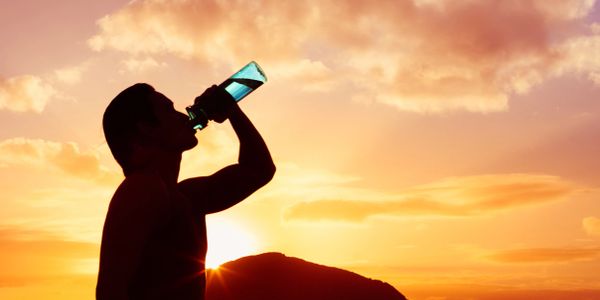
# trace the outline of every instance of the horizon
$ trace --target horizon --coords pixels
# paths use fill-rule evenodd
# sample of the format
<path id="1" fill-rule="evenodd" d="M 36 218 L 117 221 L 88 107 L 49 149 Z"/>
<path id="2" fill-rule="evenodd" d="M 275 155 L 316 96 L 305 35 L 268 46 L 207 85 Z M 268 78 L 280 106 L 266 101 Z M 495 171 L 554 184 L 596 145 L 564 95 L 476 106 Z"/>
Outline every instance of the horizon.
<path id="1" fill-rule="evenodd" d="M 25 0 L 5 3 L 0 11 L 0 58 L 0 172 L 2 193 L 0 216 L 0 299 L 93 299 L 103 223 L 111 196 L 123 177 L 104 140 L 100 119 L 110 100 L 133 83 L 146 82 L 173 101 L 180 112 L 211 84 L 218 84 L 250 61 L 257 61 L 270 80 L 239 103 L 264 137 L 278 169 L 273 181 L 235 207 L 207 217 L 209 248 L 207 268 L 243 257 L 272 251 L 390 283 L 410 300 L 497 299 L 600 297 L 600 123 L 600 4 L 594 0 L 521 0 L 509 1 L 385 0 L 374 3 L 359 1 L 271 1 L 254 2 L 172 0 L 45 1 Z M 184 153 L 179 179 L 208 175 L 236 161 L 238 144 L 230 125 L 212 123 L 196 134 L 200 145 Z"/>

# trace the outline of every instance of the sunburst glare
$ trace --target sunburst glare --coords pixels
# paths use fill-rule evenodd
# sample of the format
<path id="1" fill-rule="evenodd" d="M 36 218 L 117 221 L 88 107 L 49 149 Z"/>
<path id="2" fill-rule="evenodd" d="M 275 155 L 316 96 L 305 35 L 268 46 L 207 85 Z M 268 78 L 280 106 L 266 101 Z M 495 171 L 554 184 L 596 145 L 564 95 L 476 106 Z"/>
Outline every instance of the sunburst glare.
<path id="1" fill-rule="evenodd" d="M 257 244 L 254 236 L 241 226 L 227 218 L 219 217 L 211 217 L 207 219 L 208 241 L 208 251 L 206 259 L 206 268 L 215 269 L 224 263 L 245 256 L 257 253 Z"/>

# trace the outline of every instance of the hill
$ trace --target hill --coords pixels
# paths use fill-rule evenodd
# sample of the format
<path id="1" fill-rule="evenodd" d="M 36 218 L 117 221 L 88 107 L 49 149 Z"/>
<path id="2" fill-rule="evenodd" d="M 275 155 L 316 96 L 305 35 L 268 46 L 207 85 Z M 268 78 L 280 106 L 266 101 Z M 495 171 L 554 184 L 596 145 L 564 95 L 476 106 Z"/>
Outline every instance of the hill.
<path id="1" fill-rule="evenodd" d="M 217 270 L 208 270 L 207 279 L 207 300 L 231 300 L 235 299 L 256 300 L 333 300 L 337 299 L 350 300 L 366 299 L 373 300 L 406 300 L 404 296 L 390 285 L 381 281 L 367 278 L 349 271 L 308 262 L 298 258 L 288 257 L 280 253 L 266 253 L 258 255 L 245 257 L 224 264 Z"/>

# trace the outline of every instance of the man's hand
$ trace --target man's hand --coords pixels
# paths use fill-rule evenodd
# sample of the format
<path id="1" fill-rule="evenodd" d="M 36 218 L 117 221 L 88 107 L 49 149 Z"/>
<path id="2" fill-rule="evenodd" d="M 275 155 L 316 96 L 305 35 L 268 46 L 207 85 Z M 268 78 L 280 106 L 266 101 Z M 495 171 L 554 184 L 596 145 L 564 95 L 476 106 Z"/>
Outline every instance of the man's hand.
<path id="1" fill-rule="evenodd" d="M 237 104 L 231 95 L 224 90 L 224 89 L 214 85 L 204 91 L 200 96 L 196 97 L 194 103 L 203 109 L 209 119 L 214 121 L 220 123 L 224 122 L 230 115 L 233 109 Z"/>

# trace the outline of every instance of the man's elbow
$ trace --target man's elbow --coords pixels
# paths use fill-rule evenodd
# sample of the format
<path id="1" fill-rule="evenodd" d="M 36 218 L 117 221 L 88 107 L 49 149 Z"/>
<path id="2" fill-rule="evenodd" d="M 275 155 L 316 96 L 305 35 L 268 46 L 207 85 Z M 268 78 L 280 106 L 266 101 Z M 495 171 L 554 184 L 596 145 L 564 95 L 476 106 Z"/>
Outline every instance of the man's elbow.
<path id="1" fill-rule="evenodd" d="M 274 164 L 270 163 L 269 165 L 263 167 L 259 175 L 258 177 L 257 175 L 258 182 L 261 187 L 265 185 L 270 182 L 273 178 L 276 172 L 276 168 Z"/>
<path id="2" fill-rule="evenodd" d="M 274 163 L 271 163 L 269 169 L 268 178 L 268 182 L 269 182 L 273 179 L 276 172 L 276 167 Z"/>

